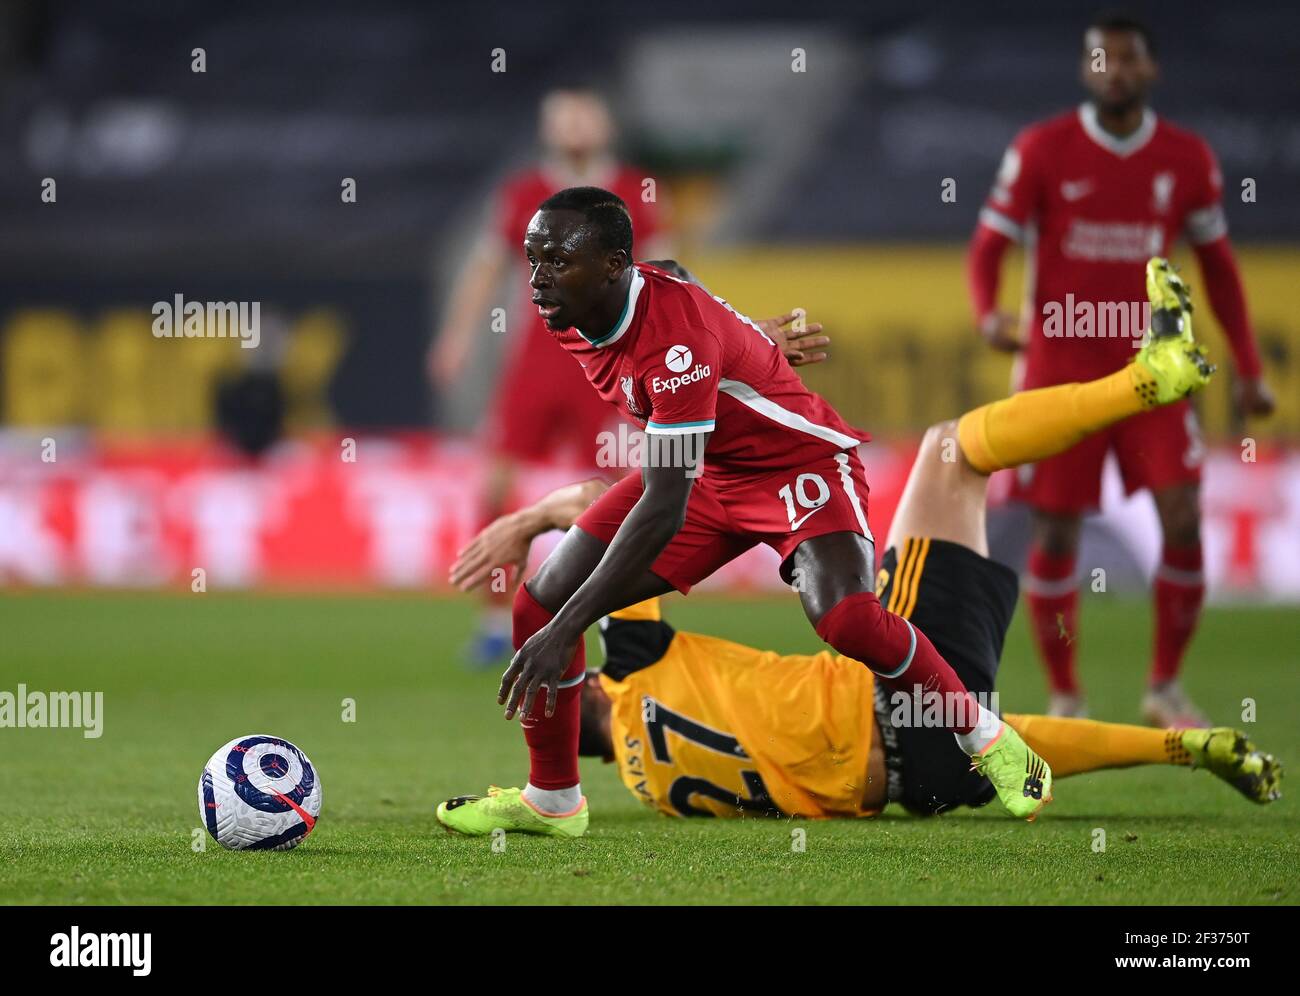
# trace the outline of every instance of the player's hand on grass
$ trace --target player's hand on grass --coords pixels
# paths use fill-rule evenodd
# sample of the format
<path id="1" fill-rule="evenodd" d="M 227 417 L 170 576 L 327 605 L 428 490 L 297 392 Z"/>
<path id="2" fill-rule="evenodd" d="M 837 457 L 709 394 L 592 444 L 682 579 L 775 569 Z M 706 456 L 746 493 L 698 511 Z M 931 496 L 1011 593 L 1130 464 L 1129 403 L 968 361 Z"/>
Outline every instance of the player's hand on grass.
<path id="1" fill-rule="evenodd" d="M 1234 401 L 1237 412 L 1242 418 L 1251 416 L 1266 417 L 1274 413 L 1276 406 L 1275 398 L 1267 384 L 1261 378 L 1239 379 L 1234 386 Z"/>
<path id="2" fill-rule="evenodd" d="M 779 347 L 791 366 L 800 366 L 818 363 L 827 359 L 827 353 L 822 349 L 830 343 L 830 337 L 821 334 L 823 327 L 820 323 L 806 323 L 804 312 L 797 310 L 778 317 L 759 320 L 755 323 Z"/>
<path id="3" fill-rule="evenodd" d="M 1001 352 L 1016 352 L 1023 348 L 1023 342 L 1020 336 L 1020 324 L 1018 316 L 1003 312 L 991 312 L 981 320 L 979 327 L 980 334 L 991 347 Z"/>
<path id="4" fill-rule="evenodd" d="M 458 555 L 450 570 L 450 582 L 462 592 L 467 592 L 488 582 L 494 569 L 501 568 L 510 570 L 513 578 L 521 578 L 525 568 L 534 531 L 529 528 L 524 516 L 515 513 L 498 518 L 478 533 Z"/>
<path id="5" fill-rule="evenodd" d="M 528 639 L 520 650 L 515 654 L 502 678 L 497 702 L 506 706 L 505 719 L 512 719 L 520 711 L 526 716 L 531 713 L 535 699 L 542 689 L 546 690 L 545 717 L 552 717 L 556 706 L 560 681 L 572 657 L 578 640 L 583 634 L 574 635 L 548 624 Z"/>

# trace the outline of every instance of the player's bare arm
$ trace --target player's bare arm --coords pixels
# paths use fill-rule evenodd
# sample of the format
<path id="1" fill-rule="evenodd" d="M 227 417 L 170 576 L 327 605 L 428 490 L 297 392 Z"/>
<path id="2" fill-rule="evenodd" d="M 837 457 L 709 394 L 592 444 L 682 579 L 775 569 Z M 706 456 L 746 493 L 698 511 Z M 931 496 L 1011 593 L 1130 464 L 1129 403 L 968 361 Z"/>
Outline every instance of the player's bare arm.
<path id="1" fill-rule="evenodd" d="M 458 555 L 449 572 L 449 581 L 461 591 L 467 592 L 486 583 L 495 567 L 510 566 L 523 571 L 532 541 L 538 536 L 552 530 L 567 530 L 595 499 L 608 490 L 609 484 L 599 477 L 558 488 L 528 507 L 498 518 L 480 531 Z"/>
<path id="2" fill-rule="evenodd" d="M 501 681 L 498 702 L 506 705 L 506 719 L 512 718 L 521 706 L 524 713 L 529 714 L 540 688 L 547 688 L 546 715 L 552 715 L 559 682 L 575 645 L 587 628 L 605 614 L 644 598 L 644 583 L 651 566 L 681 527 L 694 478 L 686 466 L 651 466 L 642 470 L 644 491 L 607 548 L 597 565 L 548 624 L 531 637 L 516 654 Z M 707 443 L 707 434 L 701 434 L 696 453 L 702 453 Z"/>
<path id="3" fill-rule="evenodd" d="M 996 350 L 1003 352 L 1015 352 L 1021 350 L 1024 344 L 1020 332 L 1020 321 L 1018 315 L 1001 311 L 992 311 L 982 317 L 977 328 L 987 344 Z"/>
<path id="4" fill-rule="evenodd" d="M 428 372 L 433 383 L 444 386 L 455 381 L 464 369 L 469 357 L 475 332 L 487 311 L 491 296 L 504 274 L 508 255 L 498 242 L 485 233 L 457 280 L 444 319 L 431 344 L 428 356 Z"/>
<path id="5" fill-rule="evenodd" d="M 1002 352 L 1016 352 L 1024 347 L 1019 316 L 1015 314 L 998 309 L 997 302 L 1003 259 L 1014 238 L 1009 233 L 1014 229 L 996 230 L 982 217 L 972 237 L 967 260 L 967 276 L 978 333 L 990 347 Z"/>
<path id="6" fill-rule="evenodd" d="M 1272 415 L 1276 408 L 1276 401 L 1273 392 L 1262 378 L 1243 378 L 1234 383 L 1234 405 L 1241 416 L 1266 417 Z"/>
<path id="7" fill-rule="evenodd" d="M 958 419 L 951 419 L 932 425 L 924 435 L 891 524 L 885 548 L 901 548 L 906 537 L 923 537 L 957 543 L 987 558 L 986 499 L 988 475 L 974 468 L 957 443 L 959 436 Z"/>
<path id="8" fill-rule="evenodd" d="M 1276 405 L 1273 393 L 1264 378 L 1254 334 L 1250 323 L 1241 274 L 1228 237 L 1226 232 L 1214 241 L 1193 243 L 1210 306 L 1230 347 L 1235 368 L 1232 396 L 1234 410 L 1239 418 L 1268 417 L 1274 413 Z"/>

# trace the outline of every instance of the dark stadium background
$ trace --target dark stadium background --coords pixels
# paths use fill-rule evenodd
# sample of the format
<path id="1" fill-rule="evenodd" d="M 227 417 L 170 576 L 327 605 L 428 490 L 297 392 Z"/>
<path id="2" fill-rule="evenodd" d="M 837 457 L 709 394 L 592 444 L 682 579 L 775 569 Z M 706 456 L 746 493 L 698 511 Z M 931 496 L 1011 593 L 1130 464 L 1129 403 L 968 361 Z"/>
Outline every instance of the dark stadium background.
<path id="1" fill-rule="evenodd" d="M 1076 62 L 1081 29 L 1096 6 L 1082 3 L 694 3 L 672 0 L 646 5 L 530 4 L 10 2 L 0 12 L 0 483 L 23 480 L 25 453 L 53 427 L 83 457 L 101 445 L 210 437 L 217 423 L 216 379 L 158 351 L 135 382 L 106 372 L 107 328 L 141 330 L 152 300 L 258 300 L 291 326 L 313 325 L 296 350 L 213 361 L 273 367 L 292 383 L 284 419 L 290 435 L 439 431 L 472 445 L 502 351 L 486 332 L 464 382 L 438 398 L 424 375 L 424 355 L 449 286 L 496 182 L 535 151 L 537 97 L 553 84 L 592 83 L 612 99 L 624 152 L 657 180 L 666 197 L 678 256 L 741 309 L 756 315 L 798 305 L 827 323 L 836 339 L 834 362 L 807 373 L 808 381 L 883 442 L 869 453 L 896 468 L 925 424 L 1006 391 L 1010 362 L 986 349 L 971 328 L 961 268 L 963 248 L 1005 145 L 1023 124 L 1079 102 Z M 1275 460 L 1300 433 L 1300 327 L 1292 286 L 1300 253 L 1300 79 L 1293 62 L 1300 10 L 1289 4 L 1197 5 L 1137 4 L 1155 26 L 1164 79 L 1155 96 L 1157 110 L 1203 133 L 1217 150 L 1227 181 L 1227 209 L 1279 413 L 1271 421 L 1243 427 L 1230 412 L 1226 375 L 1200 401 L 1210 438 L 1232 448 L 1247 433 Z M 1257 182 L 1255 204 L 1233 196 L 1246 176 Z M 40 201 L 42 178 L 58 180 L 56 205 Z M 1113 561 L 1136 584 L 1138 566 L 1116 549 Z M 790 72 L 792 47 L 807 51 L 808 72 Z M 340 202 L 342 178 L 357 180 L 357 203 Z M 1227 353 L 1206 315 L 1201 327 L 1212 348 Z M 507 72 L 490 72 L 491 50 L 507 52 Z M 191 72 L 193 48 L 206 49 L 206 73 Z M 944 178 L 956 179 L 956 203 L 939 198 Z M 1276 520 L 1273 499 L 1246 514 Z M 1003 297 L 1014 304 L 1019 280 L 1014 266 Z M 436 584 L 443 566 L 436 556 L 423 579 Z"/>

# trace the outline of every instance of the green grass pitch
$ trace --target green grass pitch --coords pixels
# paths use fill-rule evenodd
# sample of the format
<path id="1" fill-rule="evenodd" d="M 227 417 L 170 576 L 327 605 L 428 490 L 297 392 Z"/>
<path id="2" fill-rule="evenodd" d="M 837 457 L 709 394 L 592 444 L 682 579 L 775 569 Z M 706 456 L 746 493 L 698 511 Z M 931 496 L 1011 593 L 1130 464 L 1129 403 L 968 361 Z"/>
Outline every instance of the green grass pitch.
<path id="1" fill-rule="evenodd" d="M 466 673 L 457 658 L 472 623 L 471 602 L 420 597 L 321 597 L 59 593 L 8 595 L 0 600 L 0 690 L 103 690 L 104 736 L 86 740 L 79 730 L 0 729 L 0 902 L 28 904 L 206 903 L 1026 903 L 1295 904 L 1299 898 L 1300 824 L 1294 798 L 1258 808 L 1204 772 L 1159 767 L 1093 774 L 1058 782 L 1057 800 L 1035 825 L 1013 822 L 992 807 L 924 821 L 890 813 L 871 822 L 671 820 L 645 809 L 622 788 L 614 767 L 584 760 L 584 783 L 593 812 L 591 834 L 576 843 L 511 836 L 500 854 L 484 839 L 457 838 L 436 827 L 430 807 L 445 796 L 522 782 L 526 759 L 518 727 L 503 721 L 494 700 L 497 675 Z M 324 807 L 316 832 L 293 852 L 243 854 L 190 847 L 198 821 L 195 788 L 203 763 L 222 742 L 255 731 L 285 736 L 306 750 L 322 775 Z M 1300 763 L 1300 684 L 1295 676 L 1300 614 L 1284 608 L 1215 608 L 1206 612 L 1189 663 L 1186 685 L 1219 721 L 1239 726 L 1243 698 L 1257 702 L 1257 721 L 1243 727 L 1286 762 Z M 1085 595 L 1081 667 L 1097 717 L 1133 721 L 1146 669 L 1150 632 L 1148 603 Z M 818 646 L 793 600 L 726 600 L 702 596 L 669 602 L 669 618 L 679 625 L 789 652 Z M 1021 615 L 1013 625 L 1000 683 L 1003 709 L 1041 710 L 1045 696 Z M 345 698 L 356 701 L 356 722 L 341 721 Z M 1106 831 L 1105 853 L 1093 852 L 1094 829 Z M 804 851 L 792 848 L 795 828 L 807 831 Z"/>

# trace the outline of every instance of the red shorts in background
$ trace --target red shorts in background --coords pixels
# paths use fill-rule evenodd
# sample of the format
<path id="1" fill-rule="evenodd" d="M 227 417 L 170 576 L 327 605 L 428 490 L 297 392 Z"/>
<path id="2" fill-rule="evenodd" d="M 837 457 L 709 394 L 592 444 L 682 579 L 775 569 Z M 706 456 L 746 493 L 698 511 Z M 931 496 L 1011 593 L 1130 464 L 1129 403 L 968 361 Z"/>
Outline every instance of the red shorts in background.
<path id="1" fill-rule="evenodd" d="M 692 487 L 683 526 L 652 565 L 651 570 L 682 593 L 761 541 L 776 550 L 782 559 L 782 575 L 789 580 L 786 562 L 798 545 L 809 538 L 835 532 L 852 532 L 872 539 L 866 518 L 868 489 L 862 464 L 853 451 L 843 451 L 808 466 L 753 477 L 720 479 L 706 472 Z M 642 493 L 641 471 L 634 471 L 605 493 L 577 521 L 578 528 L 608 544 Z"/>
<path id="2" fill-rule="evenodd" d="M 1187 400 L 1129 417 L 1058 455 L 1017 470 L 1013 496 L 1039 510 L 1064 514 L 1093 512 L 1100 506 L 1102 469 L 1107 451 L 1114 450 L 1127 494 L 1144 488 L 1154 491 L 1173 485 L 1200 482 L 1204 450 L 1195 413 Z"/>
<path id="3" fill-rule="evenodd" d="M 571 462 L 596 469 L 599 432 L 615 427 L 620 420 L 617 411 L 592 388 L 578 363 L 553 341 L 539 320 L 529 324 L 522 334 L 534 337 L 534 342 L 519 345 L 497 386 L 488 415 L 488 444 L 493 453 L 532 463 Z"/>

